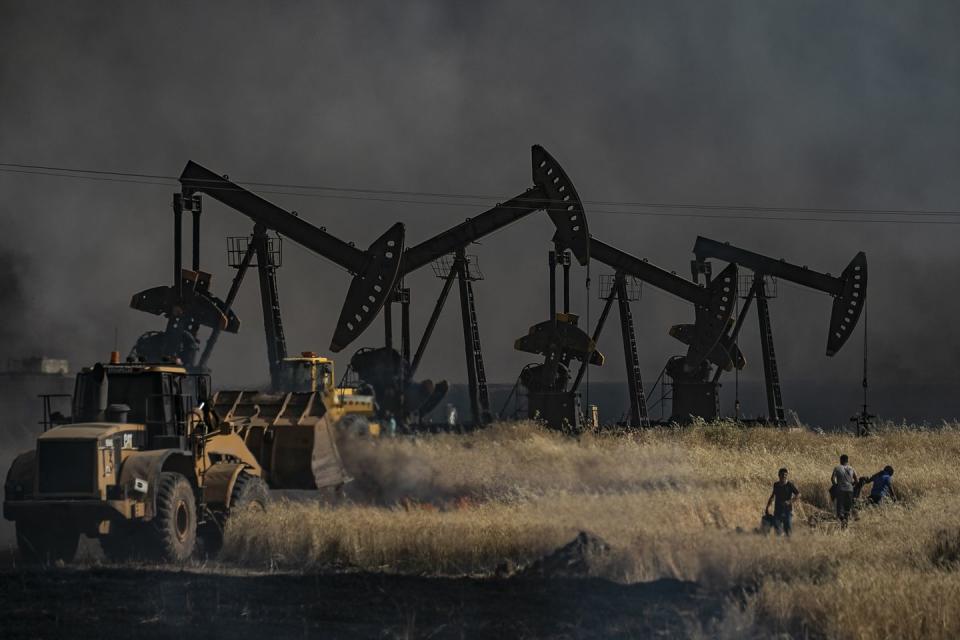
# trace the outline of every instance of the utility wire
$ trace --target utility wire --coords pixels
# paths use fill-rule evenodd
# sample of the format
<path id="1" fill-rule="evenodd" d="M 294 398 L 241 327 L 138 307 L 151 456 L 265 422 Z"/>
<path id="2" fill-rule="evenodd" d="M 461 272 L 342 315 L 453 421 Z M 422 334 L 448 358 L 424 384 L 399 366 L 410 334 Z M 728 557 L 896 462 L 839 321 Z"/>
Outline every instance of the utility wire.
<path id="1" fill-rule="evenodd" d="M 736 204 L 694 203 L 600 200 L 581 200 L 583 204 L 607 206 L 630 206 L 656 208 L 679 209 L 786 212 L 871 215 L 959 216 L 960 210 L 849 208 L 769 206 Z M 485 194 L 472 194 L 340 187 L 336 186 L 253 181 L 236 181 L 241 184 L 252 186 L 287 189 L 327 191 L 364 194 L 395 195 L 421 197 L 486 200 L 507 200 L 509 196 Z M 0 163 L 0 167 L 69 173 L 88 174 L 178 182 L 179 178 L 175 176 L 154 174 L 59 167 L 16 163 Z M 532 198 L 531 201 L 552 201 Z M 192 182 L 205 182 L 196 179 Z"/>
<path id="2" fill-rule="evenodd" d="M 894 224 L 960 224 L 960 211 L 908 209 L 855 209 L 742 205 L 646 202 L 599 201 L 582 200 L 582 204 L 596 204 L 618 207 L 632 206 L 656 209 L 668 209 L 672 211 L 624 210 L 591 209 L 590 214 L 696 218 L 703 219 L 785 221 L 808 222 Z M 269 187 L 259 193 L 300 197 L 369 201 L 392 204 L 478 208 L 488 206 L 488 202 L 451 202 L 424 200 L 384 196 L 407 196 L 454 199 L 458 200 L 497 199 L 493 196 L 352 188 L 261 182 L 246 182 L 247 185 Z M 68 168 L 0 162 L 0 172 L 37 175 L 85 180 L 165 186 L 175 186 L 180 183 L 177 177 L 153 174 Z M 853 219 L 830 217 L 805 217 L 757 215 L 743 215 L 742 212 L 797 213 L 810 213 L 832 215 L 862 215 L 899 216 L 891 219 Z M 530 206 L 566 205 L 570 203 L 530 197 Z M 211 185 L 203 190 L 210 191 L 225 190 L 240 191 L 244 189 Z M 287 189 L 331 191 L 336 193 L 303 193 Z M 717 213 L 676 213 L 685 210 L 703 210 Z M 499 205 L 507 209 L 529 209 L 523 206 Z M 725 212 L 739 212 L 735 215 L 724 215 Z M 910 219 L 934 217 L 938 219 Z"/>

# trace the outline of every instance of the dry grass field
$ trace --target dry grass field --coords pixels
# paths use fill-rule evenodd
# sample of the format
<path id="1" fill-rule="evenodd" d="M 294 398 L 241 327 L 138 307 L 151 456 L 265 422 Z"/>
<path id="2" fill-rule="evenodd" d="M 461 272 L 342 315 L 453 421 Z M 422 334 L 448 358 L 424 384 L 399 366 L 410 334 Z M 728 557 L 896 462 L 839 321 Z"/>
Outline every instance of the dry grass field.
<path id="1" fill-rule="evenodd" d="M 593 434 L 574 439 L 545 431 L 530 423 L 513 423 L 468 435 L 444 435 L 346 444 L 343 456 L 357 477 L 348 487 L 348 500 L 336 507 L 290 502 L 275 504 L 265 513 L 247 512 L 229 528 L 222 559 L 247 566 L 280 569 L 338 569 L 449 577 L 508 575 L 586 531 L 605 539 L 611 550 L 591 559 L 588 574 L 621 583 L 640 583 L 668 577 L 693 582 L 729 600 L 725 615 L 713 625 L 690 628 L 691 635 L 742 637 L 782 632 L 794 637 L 863 638 L 960 638 L 960 476 L 955 465 L 960 456 L 960 428 L 953 424 L 930 430 L 911 430 L 888 426 L 869 438 L 814 433 L 803 429 L 779 430 L 719 424 L 621 434 Z M 855 468 L 866 476 L 892 463 L 900 502 L 879 508 L 863 508 L 847 530 L 841 531 L 831 516 L 827 491 L 831 470 L 841 452 L 848 453 Z M 789 540 L 755 532 L 778 467 L 787 466 L 803 497 L 795 509 L 795 535 Z"/>

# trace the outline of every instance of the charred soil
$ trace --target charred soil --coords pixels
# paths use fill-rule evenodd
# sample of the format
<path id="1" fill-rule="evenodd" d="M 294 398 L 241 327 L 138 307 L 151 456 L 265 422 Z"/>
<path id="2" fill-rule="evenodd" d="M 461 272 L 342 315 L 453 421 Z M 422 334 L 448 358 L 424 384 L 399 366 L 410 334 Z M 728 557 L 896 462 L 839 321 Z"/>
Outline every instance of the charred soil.
<path id="1" fill-rule="evenodd" d="M 721 613 L 721 604 L 691 583 L 668 579 L 625 586 L 597 578 L 514 577 L 507 579 L 440 578 L 364 573 L 330 574 L 242 574 L 227 569 L 222 572 L 209 569 L 168 570 L 151 567 L 94 566 L 85 568 L 7 569 L 0 571 L 0 627 L 4 638 L 95 638 L 116 636 L 146 638 L 192 637 L 273 638 L 466 637 L 681 637 Z"/>

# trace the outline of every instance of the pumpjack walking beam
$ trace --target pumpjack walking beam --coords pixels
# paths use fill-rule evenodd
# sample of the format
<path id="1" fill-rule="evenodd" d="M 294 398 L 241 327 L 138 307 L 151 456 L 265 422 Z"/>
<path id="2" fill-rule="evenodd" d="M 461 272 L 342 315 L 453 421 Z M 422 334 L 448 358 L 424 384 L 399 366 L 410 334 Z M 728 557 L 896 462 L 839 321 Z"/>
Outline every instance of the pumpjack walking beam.
<path id="1" fill-rule="evenodd" d="M 572 249 L 579 262 L 584 265 L 589 261 L 589 254 L 587 226 L 582 204 L 573 184 L 559 163 L 541 145 L 534 145 L 531 151 L 533 186 L 523 193 L 425 241 L 406 249 L 401 260 L 400 277 L 404 276 L 448 254 L 464 249 L 470 244 L 538 210 L 545 210 L 554 222 L 558 230 L 555 240 Z M 416 371 L 436 323 L 435 317 L 441 312 L 450 287 L 445 283 L 417 350 L 412 369 Z"/>
<path id="2" fill-rule="evenodd" d="M 428 264 L 442 256 L 456 251 L 538 210 L 546 210 L 558 228 L 558 238 L 564 246 L 571 249 L 581 264 L 585 265 L 589 257 L 585 218 L 582 204 L 570 179 L 557 161 L 541 145 L 533 145 L 532 150 L 533 186 L 523 193 L 423 242 L 407 248 L 403 254 L 400 275 L 405 275 Z"/>
<path id="3" fill-rule="evenodd" d="M 591 257 L 625 275 L 630 275 L 657 288 L 672 294 L 694 305 L 697 319 L 696 327 L 689 341 L 688 352 L 685 359 L 691 369 L 705 360 L 716 358 L 715 348 L 727 326 L 734 309 L 733 301 L 736 295 L 736 282 L 737 268 L 735 264 L 729 264 L 707 287 L 702 287 L 673 273 L 657 267 L 645 260 L 637 258 L 592 237 L 590 243 Z"/>
<path id="4" fill-rule="evenodd" d="M 862 312 L 866 297 L 867 279 L 867 260 L 864 252 L 858 252 L 839 277 L 817 272 L 806 267 L 795 265 L 725 243 L 698 236 L 694 248 L 694 253 L 700 261 L 713 258 L 746 267 L 755 273 L 775 277 L 826 293 L 834 297 L 832 308 L 826 352 L 829 357 L 836 354 L 852 334 Z"/>
<path id="5" fill-rule="evenodd" d="M 343 267 L 354 275 L 330 347 L 331 351 L 338 352 L 359 336 L 370 324 L 393 291 L 399 272 L 404 240 L 404 225 L 398 222 L 371 244 L 367 251 L 362 251 L 288 212 L 237 184 L 190 160 L 179 178 L 184 194 L 204 193 L 250 218 L 255 222 L 288 238 Z"/>

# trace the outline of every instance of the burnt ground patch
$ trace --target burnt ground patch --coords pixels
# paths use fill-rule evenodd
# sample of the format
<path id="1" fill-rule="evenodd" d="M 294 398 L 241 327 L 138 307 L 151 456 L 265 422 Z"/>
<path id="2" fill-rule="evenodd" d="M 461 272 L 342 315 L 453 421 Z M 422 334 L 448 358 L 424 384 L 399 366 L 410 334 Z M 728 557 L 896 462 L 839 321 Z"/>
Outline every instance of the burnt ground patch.
<path id="1" fill-rule="evenodd" d="M 668 579 L 626 586 L 599 579 L 567 578 L 524 578 L 496 579 L 440 578 L 361 573 L 240 575 L 203 571 L 97 566 L 82 568 L 29 568 L 0 570 L 0 636 L 7 638 L 97 638 L 114 636 L 145 638 L 230 638 L 511 637 L 679 637 L 721 615 L 722 603 L 690 583 Z"/>

